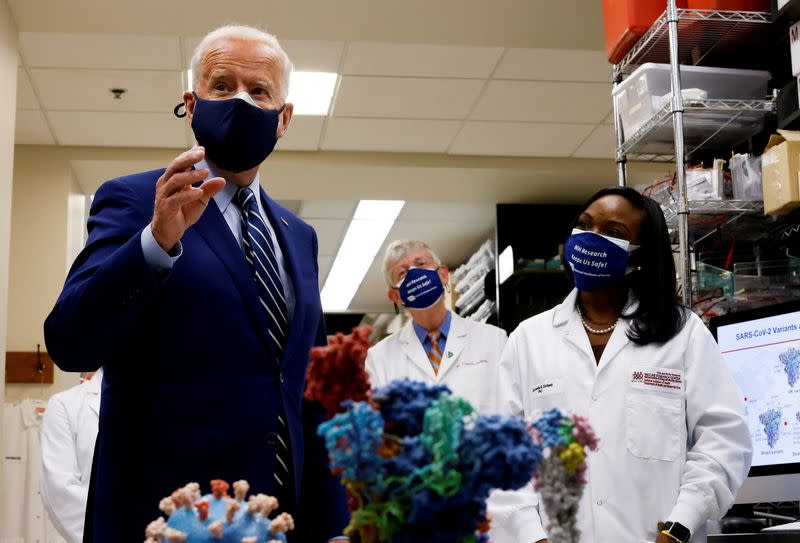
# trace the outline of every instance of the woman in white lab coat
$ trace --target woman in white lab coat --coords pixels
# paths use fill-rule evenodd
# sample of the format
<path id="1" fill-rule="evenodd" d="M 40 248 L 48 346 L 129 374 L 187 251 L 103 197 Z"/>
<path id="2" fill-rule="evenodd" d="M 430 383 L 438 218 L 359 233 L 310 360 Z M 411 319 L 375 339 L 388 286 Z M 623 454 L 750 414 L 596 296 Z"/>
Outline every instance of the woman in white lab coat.
<path id="1" fill-rule="evenodd" d="M 369 349 L 365 366 L 373 388 L 378 388 L 398 379 L 408 379 L 433 384 L 446 384 L 455 395 L 464 397 L 480 412 L 490 407 L 493 402 L 493 379 L 497 371 L 497 365 L 507 338 L 505 331 L 494 326 L 465 319 L 446 309 L 444 291 L 449 282 L 449 273 L 438 257 L 425 243 L 418 241 L 395 241 L 388 246 L 384 260 L 384 274 L 388 287 L 388 300 L 404 307 L 412 319 L 401 329 Z"/>
<path id="2" fill-rule="evenodd" d="M 588 417 L 600 440 L 599 450 L 588 456 L 588 483 L 580 506 L 578 524 L 584 542 L 606 541 L 647 542 L 704 541 L 706 520 L 720 518 L 733 503 L 735 496 L 750 467 L 752 445 L 738 392 L 711 334 L 697 316 L 677 304 L 675 296 L 675 268 L 666 224 L 659 204 L 629 188 L 604 189 L 590 199 L 580 214 L 564 247 L 564 260 L 577 287 L 558 307 L 524 321 L 511 335 L 501 359 L 496 406 L 499 410 L 529 417 L 554 406 Z M 530 495 L 520 492 L 511 523 L 541 523 Z"/>

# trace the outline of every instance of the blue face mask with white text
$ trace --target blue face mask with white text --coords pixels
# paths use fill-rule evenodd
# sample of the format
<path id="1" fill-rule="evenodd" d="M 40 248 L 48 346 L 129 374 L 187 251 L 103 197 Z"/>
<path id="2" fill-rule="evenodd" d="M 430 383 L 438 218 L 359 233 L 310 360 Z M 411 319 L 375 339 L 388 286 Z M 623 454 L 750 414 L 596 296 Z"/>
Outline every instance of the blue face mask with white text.
<path id="1" fill-rule="evenodd" d="M 639 248 L 625 240 L 605 236 L 591 232 L 573 229 L 572 234 L 565 243 L 564 250 L 564 257 L 571 269 L 576 288 L 583 292 L 590 292 L 622 278 L 626 275 L 628 268 L 629 253 Z"/>
<path id="2" fill-rule="evenodd" d="M 438 269 L 410 268 L 406 275 L 396 288 L 398 289 L 403 304 L 406 308 L 417 309 L 426 309 L 437 303 L 444 293 L 444 287 L 438 273 Z"/>

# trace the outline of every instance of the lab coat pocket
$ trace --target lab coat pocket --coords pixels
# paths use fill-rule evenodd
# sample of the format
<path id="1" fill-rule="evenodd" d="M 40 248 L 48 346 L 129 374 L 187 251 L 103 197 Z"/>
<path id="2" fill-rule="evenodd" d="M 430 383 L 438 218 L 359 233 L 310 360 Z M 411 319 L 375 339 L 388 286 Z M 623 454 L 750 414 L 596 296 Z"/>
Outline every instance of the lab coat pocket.
<path id="1" fill-rule="evenodd" d="M 562 409 L 566 408 L 563 380 L 558 378 L 550 378 L 541 380 L 530 387 L 529 393 L 534 411 L 544 411 L 551 408 L 558 408 Z"/>
<path id="2" fill-rule="evenodd" d="M 683 423 L 682 398 L 670 398 L 654 395 L 629 393 L 626 398 L 626 442 L 628 451 L 635 456 L 641 458 L 674 462 L 680 453 L 681 425 Z"/>

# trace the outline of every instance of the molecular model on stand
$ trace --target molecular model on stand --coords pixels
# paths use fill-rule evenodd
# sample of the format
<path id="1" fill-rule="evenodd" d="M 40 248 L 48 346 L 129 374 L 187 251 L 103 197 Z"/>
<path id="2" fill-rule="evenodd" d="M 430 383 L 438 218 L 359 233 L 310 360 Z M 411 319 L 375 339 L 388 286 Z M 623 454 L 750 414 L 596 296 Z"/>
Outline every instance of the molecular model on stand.
<path id="1" fill-rule="evenodd" d="M 307 376 L 306 400 L 323 405 L 329 419 L 319 427 L 319 434 L 325 438 L 332 467 L 348 492 L 351 521 L 345 532 L 355 543 L 487 543 L 490 521 L 485 508 L 490 489 L 520 489 L 534 480 L 549 519 L 550 543 L 578 543 L 579 535 L 576 525 L 577 505 L 585 487 L 586 451 L 597 449 L 597 440 L 586 418 L 569 416 L 554 408 L 532 422 L 513 417 L 479 416 L 465 399 L 453 396 L 447 387 L 400 380 L 378 390 L 371 390 L 364 366 L 371 330 L 365 326 L 330 339 L 327 347 L 314 348 Z"/>

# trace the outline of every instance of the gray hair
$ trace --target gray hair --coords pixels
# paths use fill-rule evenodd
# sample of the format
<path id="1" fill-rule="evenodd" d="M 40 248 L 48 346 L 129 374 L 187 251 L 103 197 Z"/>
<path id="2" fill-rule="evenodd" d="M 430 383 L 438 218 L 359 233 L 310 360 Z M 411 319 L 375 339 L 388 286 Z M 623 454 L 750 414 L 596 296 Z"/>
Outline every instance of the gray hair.
<path id="1" fill-rule="evenodd" d="M 282 75 L 280 95 L 281 100 L 285 101 L 288 95 L 293 64 L 275 36 L 271 34 L 254 27 L 241 25 L 227 25 L 218 28 L 208 33 L 195 48 L 190 64 L 192 72 L 192 81 L 193 89 L 198 89 L 200 74 L 200 65 L 207 54 L 211 45 L 218 40 L 226 38 L 243 40 L 264 43 L 274 51 L 280 61 L 282 69 Z"/>
<path id="2" fill-rule="evenodd" d="M 393 265 L 406 256 L 412 251 L 418 249 L 426 249 L 437 266 L 441 266 L 441 260 L 437 254 L 424 242 L 415 240 L 395 240 L 389 244 L 386 250 L 383 261 L 383 271 L 387 286 L 394 287 L 391 276 L 391 269 Z"/>

